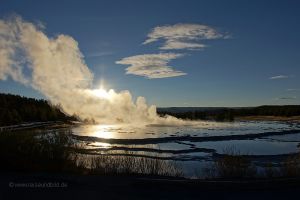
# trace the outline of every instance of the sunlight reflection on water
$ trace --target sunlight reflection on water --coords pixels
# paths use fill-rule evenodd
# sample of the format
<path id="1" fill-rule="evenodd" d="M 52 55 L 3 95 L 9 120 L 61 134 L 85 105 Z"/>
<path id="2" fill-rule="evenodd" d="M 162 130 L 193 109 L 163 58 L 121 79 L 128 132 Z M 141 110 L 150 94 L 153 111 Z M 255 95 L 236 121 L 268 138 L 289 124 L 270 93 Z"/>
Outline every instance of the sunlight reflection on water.
<path id="1" fill-rule="evenodd" d="M 137 126 L 117 124 L 118 125 L 80 125 L 72 128 L 73 135 L 92 137 L 94 138 L 90 140 L 77 141 L 85 145 L 85 149 L 92 149 L 92 153 L 99 154 L 141 156 L 148 156 L 162 159 L 173 160 L 180 162 L 187 174 L 191 173 L 197 165 L 210 163 L 214 152 L 221 153 L 225 149 L 232 146 L 237 148 L 237 150 L 243 154 L 258 155 L 272 155 L 277 154 L 292 153 L 297 151 L 297 146 L 300 141 L 300 128 L 299 123 L 292 123 L 273 121 L 247 121 L 225 122 L 218 122 L 202 121 L 193 125 L 185 126 L 171 126 L 159 125 Z M 289 130 L 299 130 L 299 132 L 290 135 L 270 136 L 264 138 L 233 140 L 230 139 L 222 141 L 203 141 L 199 142 L 179 139 L 180 136 L 198 137 L 237 135 L 252 134 L 268 132 L 280 132 Z M 117 142 L 108 139 L 118 139 Z M 101 139 L 96 141 L 94 137 Z M 170 138 L 167 140 L 162 140 L 165 138 Z M 146 139 L 148 141 L 143 143 Z"/>
<path id="2" fill-rule="evenodd" d="M 264 132 L 275 131 L 288 130 L 297 128 L 294 124 L 274 122 L 259 122 L 255 121 L 247 122 L 242 121 L 236 122 L 212 122 L 202 121 L 192 126 L 162 126 L 158 125 L 140 126 L 136 126 L 120 124 L 114 125 L 83 125 L 76 127 L 72 129 L 73 134 L 77 135 L 95 137 L 109 139 L 109 138 L 120 139 L 132 139 L 155 138 L 168 137 L 187 136 L 185 135 L 194 136 L 206 136 L 229 135 L 233 135 L 255 133 L 260 133 Z"/>

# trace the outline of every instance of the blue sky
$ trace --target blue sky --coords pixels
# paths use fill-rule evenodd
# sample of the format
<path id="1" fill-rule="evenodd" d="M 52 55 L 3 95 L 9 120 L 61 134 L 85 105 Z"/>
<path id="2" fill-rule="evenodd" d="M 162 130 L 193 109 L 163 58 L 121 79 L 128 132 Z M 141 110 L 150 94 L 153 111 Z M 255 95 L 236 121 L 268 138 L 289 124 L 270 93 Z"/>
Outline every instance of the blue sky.
<path id="1" fill-rule="evenodd" d="M 183 1 L 155 1 L 120 1 L 27 1 L 1 0 L 0 17 L 4 18 L 14 13 L 31 22 L 41 22 L 46 26 L 45 33 L 49 36 L 54 37 L 59 34 L 66 34 L 72 36 L 79 44 L 80 49 L 85 57 L 85 61 L 95 76 L 95 86 L 103 79 L 106 89 L 112 88 L 117 91 L 124 90 L 130 90 L 134 96 L 144 96 L 150 104 L 155 104 L 159 106 L 250 106 L 266 104 L 300 104 L 300 25 L 299 1 L 220 1 L 203 1 L 197 0 Z M 155 27 L 174 27 L 179 24 L 205 25 L 223 35 L 213 39 L 187 41 L 196 44 L 203 44 L 207 47 L 194 49 L 184 48 L 177 48 L 162 49 L 169 37 L 164 36 L 148 44 L 143 44 Z M 119 64 L 115 63 L 131 56 L 150 54 L 166 54 L 164 53 L 181 54 L 182 56 L 168 61 L 166 65 L 187 75 L 164 78 L 151 78 L 134 74 L 126 74 L 126 69 L 131 65 Z M 41 94 L 28 87 L 16 83 L 11 80 L 0 81 L 0 91 L 19 94 L 32 97 L 43 98 Z"/>

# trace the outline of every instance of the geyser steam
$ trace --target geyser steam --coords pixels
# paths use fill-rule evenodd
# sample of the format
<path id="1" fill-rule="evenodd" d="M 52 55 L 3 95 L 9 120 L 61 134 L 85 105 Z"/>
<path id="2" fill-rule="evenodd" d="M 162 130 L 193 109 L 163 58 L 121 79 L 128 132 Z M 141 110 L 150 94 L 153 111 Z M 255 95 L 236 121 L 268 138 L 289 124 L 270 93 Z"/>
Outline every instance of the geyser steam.
<path id="1" fill-rule="evenodd" d="M 6 80 L 9 76 L 15 81 L 28 85 L 39 91 L 43 94 L 54 104 L 60 104 L 63 110 L 70 115 L 75 114 L 82 118 L 93 119 L 100 123 L 136 123 L 143 124 L 156 123 L 163 124 L 182 123 L 184 122 L 173 117 L 163 118 L 157 116 L 155 106 L 147 106 L 145 98 L 141 97 L 137 98 L 135 104 L 129 91 L 122 91 L 118 93 L 113 90 L 106 91 L 102 91 L 108 98 L 101 97 L 96 89 L 92 89 L 93 75 L 85 63 L 82 54 L 79 49 L 77 41 L 70 36 L 61 34 L 54 37 L 48 37 L 43 31 L 43 27 L 24 21 L 21 17 L 15 16 L 6 20 L 0 20 L 0 80 Z"/>

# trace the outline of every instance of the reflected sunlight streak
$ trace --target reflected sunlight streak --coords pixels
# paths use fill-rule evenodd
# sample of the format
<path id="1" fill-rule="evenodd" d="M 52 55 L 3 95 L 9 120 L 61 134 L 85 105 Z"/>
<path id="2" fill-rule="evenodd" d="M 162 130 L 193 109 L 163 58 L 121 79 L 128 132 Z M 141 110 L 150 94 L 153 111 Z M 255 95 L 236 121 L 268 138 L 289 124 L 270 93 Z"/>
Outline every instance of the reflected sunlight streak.
<path id="1" fill-rule="evenodd" d="M 96 137 L 109 139 L 107 138 L 114 138 L 115 136 L 115 127 L 116 129 L 115 125 L 95 125 L 93 126 L 92 126 L 90 131 L 89 131 L 91 135 L 95 136 Z"/>

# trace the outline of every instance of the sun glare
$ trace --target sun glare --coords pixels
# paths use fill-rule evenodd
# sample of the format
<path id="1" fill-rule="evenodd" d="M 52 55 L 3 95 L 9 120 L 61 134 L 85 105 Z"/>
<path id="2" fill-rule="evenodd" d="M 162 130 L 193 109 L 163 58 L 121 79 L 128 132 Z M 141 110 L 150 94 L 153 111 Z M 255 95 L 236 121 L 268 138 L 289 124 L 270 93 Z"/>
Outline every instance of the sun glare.
<path id="1" fill-rule="evenodd" d="M 115 95 L 115 93 L 113 89 L 108 90 L 107 91 L 104 87 L 102 83 L 100 86 L 94 89 L 88 89 L 84 91 L 84 92 L 90 96 L 91 96 L 101 99 L 112 101 L 114 99 Z"/>
<path id="2" fill-rule="evenodd" d="M 97 89 L 93 90 L 93 94 L 98 97 L 101 98 L 106 99 L 110 99 L 111 97 L 109 93 L 109 91 L 108 93 L 105 89 L 101 88 L 99 89 Z"/>

